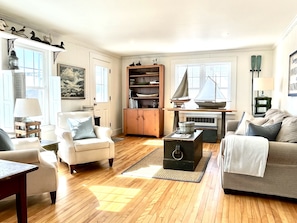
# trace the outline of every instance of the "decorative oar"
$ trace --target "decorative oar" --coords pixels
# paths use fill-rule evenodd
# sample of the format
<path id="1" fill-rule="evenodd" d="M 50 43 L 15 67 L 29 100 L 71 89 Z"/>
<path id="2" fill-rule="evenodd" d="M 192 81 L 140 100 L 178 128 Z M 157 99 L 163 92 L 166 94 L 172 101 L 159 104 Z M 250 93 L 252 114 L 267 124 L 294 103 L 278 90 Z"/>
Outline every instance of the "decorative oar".
<path id="1" fill-rule="evenodd" d="M 259 77 L 259 73 L 261 70 L 261 59 L 262 59 L 261 55 L 258 55 L 256 59 L 257 63 L 256 61 L 256 68 L 258 73 L 258 77 Z"/>
<path id="2" fill-rule="evenodd" d="M 253 55 L 251 57 L 251 65 L 252 79 L 252 104 L 251 102 L 252 112 L 253 110 L 253 102 L 254 94 L 253 85 L 254 73 L 256 65 L 256 57 L 257 56 Z"/>
<path id="3" fill-rule="evenodd" d="M 256 64 L 256 57 L 257 56 L 253 55 L 251 57 L 251 67 L 252 75 L 255 70 Z"/>

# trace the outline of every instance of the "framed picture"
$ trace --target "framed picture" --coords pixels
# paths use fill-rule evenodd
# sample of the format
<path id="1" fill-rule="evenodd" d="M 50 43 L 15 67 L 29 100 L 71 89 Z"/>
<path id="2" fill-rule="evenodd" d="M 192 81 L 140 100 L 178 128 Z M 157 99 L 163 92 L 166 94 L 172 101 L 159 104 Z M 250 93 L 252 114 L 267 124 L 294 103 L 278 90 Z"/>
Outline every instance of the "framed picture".
<path id="1" fill-rule="evenodd" d="M 297 51 L 296 51 L 290 55 L 289 60 L 289 70 L 288 87 L 288 96 L 297 96 Z"/>
<path id="2" fill-rule="evenodd" d="M 85 68 L 81 68 L 73 66 L 62 64 L 58 64 L 58 74 L 61 78 L 61 98 L 64 99 L 85 99 Z"/>

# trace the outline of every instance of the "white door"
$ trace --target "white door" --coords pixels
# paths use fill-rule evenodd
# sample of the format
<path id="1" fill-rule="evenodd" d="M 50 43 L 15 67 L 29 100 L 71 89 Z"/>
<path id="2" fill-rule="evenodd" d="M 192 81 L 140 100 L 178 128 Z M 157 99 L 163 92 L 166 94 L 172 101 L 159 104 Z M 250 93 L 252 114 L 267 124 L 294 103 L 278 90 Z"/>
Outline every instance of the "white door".
<path id="1" fill-rule="evenodd" d="M 94 84 L 92 84 L 92 87 L 94 87 L 94 115 L 100 117 L 100 126 L 102 126 L 111 127 L 110 118 L 110 95 L 109 91 L 110 73 L 110 62 L 98 59 L 98 58 L 93 57 L 92 60 L 93 64 L 92 66 L 93 70 Z"/>

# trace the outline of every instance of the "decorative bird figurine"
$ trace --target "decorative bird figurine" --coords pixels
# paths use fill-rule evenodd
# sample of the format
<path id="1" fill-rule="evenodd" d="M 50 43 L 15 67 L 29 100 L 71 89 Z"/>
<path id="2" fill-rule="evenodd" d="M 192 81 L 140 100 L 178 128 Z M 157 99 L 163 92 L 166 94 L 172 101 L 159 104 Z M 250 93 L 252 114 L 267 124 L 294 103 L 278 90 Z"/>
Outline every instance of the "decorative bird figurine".
<path id="1" fill-rule="evenodd" d="M 31 40 L 36 40 L 34 41 L 42 42 L 41 39 L 35 36 L 35 32 L 33 31 L 32 30 L 30 34 L 33 36 L 31 36 Z"/>
<path id="2" fill-rule="evenodd" d="M 16 30 L 15 27 L 11 27 L 11 29 L 10 29 L 12 34 L 20 36 L 26 38 L 27 38 L 29 37 L 24 34 L 25 30 L 25 26 L 23 26 L 23 28 L 19 30 Z"/>
<path id="3" fill-rule="evenodd" d="M 5 28 L 8 27 L 7 23 L 2 19 L 0 19 L 0 29 L 1 31 L 5 31 Z"/>
<path id="4" fill-rule="evenodd" d="M 64 43 L 62 41 L 60 45 L 54 45 L 52 46 L 58 47 L 64 49 L 66 49 L 64 47 Z"/>

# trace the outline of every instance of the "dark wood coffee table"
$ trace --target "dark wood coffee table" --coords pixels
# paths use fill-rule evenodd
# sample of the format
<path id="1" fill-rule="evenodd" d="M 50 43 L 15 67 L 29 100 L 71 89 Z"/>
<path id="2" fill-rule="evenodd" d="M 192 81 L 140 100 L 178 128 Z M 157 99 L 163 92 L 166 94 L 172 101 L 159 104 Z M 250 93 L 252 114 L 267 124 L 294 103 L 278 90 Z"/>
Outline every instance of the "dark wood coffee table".
<path id="1" fill-rule="evenodd" d="M 202 134 L 203 130 L 197 130 L 188 137 L 177 137 L 176 132 L 171 133 L 163 138 L 164 142 L 164 151 L 163 168 L 166 169 L 184 170 L 189 171 L 194 171 L 196 167 L 202 156 L 203 145 L 203 141 Z"/>

